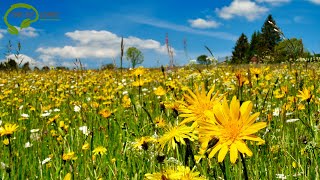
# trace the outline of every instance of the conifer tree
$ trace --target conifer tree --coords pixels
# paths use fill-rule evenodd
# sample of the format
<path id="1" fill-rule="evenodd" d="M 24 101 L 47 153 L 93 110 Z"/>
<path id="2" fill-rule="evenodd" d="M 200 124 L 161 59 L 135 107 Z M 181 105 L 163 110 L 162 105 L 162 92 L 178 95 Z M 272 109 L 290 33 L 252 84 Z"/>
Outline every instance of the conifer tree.
<path id="1" fill-rule="evenodd" d="M 248 63 L 249 61 L 248 53 L 249 51 L 249 45 L 247 36 L 243 33 L 242 33 L 237 41 L 233 51 L 232 53 L 232 57 L 231 62 L 233 64 Z"/>
<path id="2" fill-rule="evenodd" d="M 281 40 L 280 34 L 276 31 L 275 32 L 274 28 L 276 25 L 276 23 L 271 14 L 269 14 L 262 27 L 261 30 L 262 45 L 264 45 L 261 48 L 262 52 L 267 53 L 265 54 L 269 55 L 272 53 L 273 53 L 274 48 Z"/>

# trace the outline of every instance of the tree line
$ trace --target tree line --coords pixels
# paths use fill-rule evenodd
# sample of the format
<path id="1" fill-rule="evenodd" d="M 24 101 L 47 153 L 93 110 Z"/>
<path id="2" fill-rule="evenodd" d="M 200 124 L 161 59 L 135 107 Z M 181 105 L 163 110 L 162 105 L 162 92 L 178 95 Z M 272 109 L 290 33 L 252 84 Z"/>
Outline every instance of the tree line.
<path id="1" fill-rule="evenodd" d="M 281 30 L 277 25 L 271 14 L 266 18 L 266 19 L 260 31 L 255 31 L 251 36 L 250 43 L 247 36 L 243 32 L 240 36 L 236 42 L 232 52 L 232 56 L 230 62 L 232 64 L 240 64 L 253 62 L 268 63 L 293 62 L 302 57 L 305 58 L 309 58 L 311 55 L 304 47 L 302 39 L 293 38 L 287 39 L 284 35 Z"/>

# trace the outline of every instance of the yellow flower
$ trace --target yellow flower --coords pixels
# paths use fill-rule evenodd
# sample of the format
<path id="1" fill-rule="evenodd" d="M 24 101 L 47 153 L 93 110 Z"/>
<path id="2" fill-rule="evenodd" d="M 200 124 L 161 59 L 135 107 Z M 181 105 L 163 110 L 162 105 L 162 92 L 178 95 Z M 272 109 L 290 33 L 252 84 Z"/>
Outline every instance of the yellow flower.
<path id="1" fill-rule="evenodd" d="M 58 113 L 57 115 L 56 115 L 53 117 L 49 118 L 47 123 L 49 124 L 52 123 L 57 120 L 60 116 Z"/>
<path id="2" fill-rule="evenodd" d="M 311 102 L 310 101 L 312 97 L 310 90 L 309 90 L 306 88 L 304 88 L 303 91 L 298 90 L 300 91 L 299 92 L 300 94 L 296 96 L 299 97 L 300 97 L 302 101 L 306 100 L 307 102 Z"/>
<path id="3" fill-rule="evenodd" d="M 111 111 L 107 109 L 104 109 L 100 111 L 99 114 L 103 116 L 105 118 L 107 118 L 111 116 L 112 114 L 112 112 Z"/>
<path id="4" fill-rule="evenodd" d="M 237 71 L 235 74 L 236 77 L 238 81 L 238 86 L 240 87 L 244 86 L 243 85 L 246 81 L 247 80 L 245 76 L 243 75 L 242 75 L 241 71 Z"/>
<path id="5" fill-rule="evenodd" d="M 186 138 L 190 140 L 191 141 L 193 141 L 198 138 L 197 137 L 195 134 L 196 132 L 193 127 L 189 127 L 183 124 L 181 125 L 175 126 L 167 129 L 166 133 L 160 138 L 158 140 L 161 150 L 163 150 L 166 144 L 168 144 L 168 152 L 172 147 L 173 151 L 176 147 L 176 142 L 179 142 L 185 145 L 185 141 L 184 138 Z"/>
<path id="6" fill-rule="evenodd" d="M 165 120 L 161 117 L 156 117 L 154 121 L 155 121 L 157 127 L 162 128 L 166 126 L 166 124 Z"/>
<path id="7" fill-rule="evenodd" d="M 187 90 L 189 94 L 184 94 L 185 100 L 185 102 L 181 102 L 182 106 L 178 109 L 182 114 L 178 116 L 186 118 L 180 123 L 182 124 L 189 123 L 187 122 L 192 122 L 196 123 L 199 121 L 205 121 L 208 119 L 204 112 L 207 110 L 212 110 L 212 109 L 222 98 L 223 97 L 217 98 L 217 97 L 219 93 L 217 90 L 217 93 L 213 96 L 212 97 L 213 90 L 214 92 L 214 88 L 213 86 L 207 94 L 205 90 L 204 84 L 202 84 L 201 89 L 201 91 L 199 91 L 197 86 L 195 86 L 195 93 L 194 93 L 189 89 L 187 89 Z"/>
<path id="8" fill-rule="evenodd" d="M 7 138 L 3 140 L 3 144 L 7 146 L 8 144 L 9 146 L 9 139 Z"/>
<path id="9" fill-rule="evenodd" d="M 6 135 L 8 136 L 12 135 L 16 130 L 17 132 L 17 130 L 19 126 L 15 124 L 12 124 L 8 123 L 3 126 L 5 127 L 0 127 L 0 135 L 2 136 Z"/>
<path id="10" fill-rule="evenodd" d="M 71 180 L 72 176 L 71 173 L 67 173 L 63 180 Z"/>
<path id="11" fill-rule="evenodd" d="M 199 172 L 192 170 L 191 171 L 189 167 L 182 166 L 179 166 L 175 167 L 170 167 L 167 169 L 161 172 L 151 173 L 153 174 L 149 173 L 145 174 L 145 178 L 149 180 L 206 180 L 206 178 L 204 177 L 199 176 L 200 174 Z"/>
<path id="12" fill-rule="evenodd" d="M 99 146 L 92 151 L 94 154 L 94 155 L 98 155 L 98 154 L 102 155 L 106 154 L 107 150 L 106 148 L 102 146 Z"/>
<path id="13" fill-rule="evenodd" d="M 153 138 L 148 136 L 144 136 L 146 137 L 141 137 L 140 139 L 136 139 L 136 142 L 135 142 L 133 147 L 137 149 L 142 149 L 147 150 L 148 148 L 148 143 L 157 141 Z"/>
<path id="14" fill-rule="evenodd" d="M 255 75 L 256 77 L 260 76 L 258 75 L 261 74 L 261 69 L 255 68 L 250 68 L 251 73 Z"/>
<path id="15" fill-rule="evenodd" d="M 144 85 L 145 81 L 140 78 L 138 78 L 140 79 L 133 82 L 132 83 L 133 86 L 138 87 L 139 86 L 140 87 Z"/>
<path id="16" fill-rule="evenodd" d="M 160 87 L 156 88 L 156 90 L 154 90 L 155 95 L 160 96 L 162 96 L 166 94 L 166 91 L 161 87 L 163 86 L 158 86 Z"/>
<path id="17" fill-rule="evenodd" d="M 112 158 L 111 161 L 113 163 L 117 162 L 116 161 L 116 158 Z"/>
<path id="18" fill-rule="evenodd" d="M 297 167 L 297 163 L 295 161 L 293 162 L 292 163 L 293 168 L 296 168 Z"/>
<path id="19" fill-rule="evenodd" d="M 230 104 L 230 109 L 228 106 L 226 97 L 223 102 L 215 106 L 211 112 L 205 113 L 212 118 L 207 122 L 201 121 L 199 129 L 199 140 L 201 143 L 201 148 L 205 150 L 208 146 L 209 141 L 215 138 L 219 140 L 217 144 L 213 147 L 208 150 L 210 159 L 219 151 L 218 158 L 218 162 L 222 162 L 229 150 L 230 152 L 230 162 L 235 163 L 238 157 L 238 151 L 243 154 L 247 154 L 248 156 L 252 156 L 252 152 L 247 146 L 244 140 L 248 140 L 255 141 L 262 143 L 265 141 L 254 135 L 252 135 L 261 129 L 266 127 L 266 122 L 262 122 L 254 123 L 258 117 L 260 113 L 257 113 L 250 115 L 253 105 L 249 100 L 245 102 L 240 106 L 239 100 L 234 96 Z"/>
<path id="20" fill-rule="evenodd" d="M 199 177 L 200 173 L 193 170 L 189 170 L 191 169 L 188 167 L 182 166 L 178 166 L 176 172 L 174 172 L 169 176 L 171 180 L 172 179 L 189 180 L 205 180 L 207 179 L 203 177 Z"/>
<path id="21" fill-rule="evenodd" d="M 122 106 L 125 108 L 129 108 L 131 105 L 131 101 L 128 95 L 124 95 L 126 96 L 123 96 L 122 101 Z"/>
<path id="22" fill-rule="evenodd" d="M 133 69 L 135 70 L 131 73 L 136 76 L 140 76 L 144 74 L 145 73 L 145 69 L 144 68 L 140 66 L 141 67 L 139 67 L 135 69 Z"/>
<path id="23" fill-rule="evenodd" d="M 62 157 L 63 160 L 66 161 L 71 160 L 75 160 L 78 158 L 76 157 L 74 152 L 70 152 L 68 153 L 64 153 Z"/>
<path id="24" fill-rule="evenodd" d="M 82 150 L 88 150 L 90 146 L 89 143 L 85 143 L 82 147 Z"/>

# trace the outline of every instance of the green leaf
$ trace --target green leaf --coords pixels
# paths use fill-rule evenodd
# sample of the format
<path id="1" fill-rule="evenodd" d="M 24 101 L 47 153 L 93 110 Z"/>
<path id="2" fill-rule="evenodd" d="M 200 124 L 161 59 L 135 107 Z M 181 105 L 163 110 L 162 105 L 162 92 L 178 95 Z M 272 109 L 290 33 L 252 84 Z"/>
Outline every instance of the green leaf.
<path id="1" fill-rule="evenodd" d="M 24 20 L 23 20 L 20 26 L 21 29 L 29 27 L 31 23 L 31 19 L 26 19 Z"/>

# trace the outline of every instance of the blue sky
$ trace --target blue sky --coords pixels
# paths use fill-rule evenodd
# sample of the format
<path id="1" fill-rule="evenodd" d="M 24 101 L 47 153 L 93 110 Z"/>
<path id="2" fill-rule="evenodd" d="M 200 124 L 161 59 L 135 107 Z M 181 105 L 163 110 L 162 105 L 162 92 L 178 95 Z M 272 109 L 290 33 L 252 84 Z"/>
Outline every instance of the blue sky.
<path id="1" fill-rule="evenodd" d="M 3 0 L 0 4 L 1 21 L 0 26 L 0 43 L 1 59 L 5 59 L 6 46 L 10 39 L 15 46 L 19 40 L 22 45 L 21 57 L 25 62 L 29 61 L 33 64 L 39 66 L 47 65 L 52 66 L 66 66 L 73 67 L 74 58 L 80 58 L 87 68 L 96 68 L 102 65 L 119 61 L 121 36 L 124 38 L 125 48 L 132 46 L 138 47 L 144 54 L 145 60 L 142 65 L 147 67 L 169 64 L 169 58 L 165 45 L 167 33 L 170 45 L 174 51 L 176 64 L 182 65 L 202 54 L 209 54 L 204 46 L 208 46 L 216 58 L 220 58 L 231 55 L 235 42 L 243 31 L 249 38 L 254 31 L 260 30 L 268 14 L 272 14 L 277 24 L 288 38 L 302 38 L 306 49 L 311 52 L 320 53 L 320 25 L 320 0 L 205 0 L 199 1 L 139 0 L 135 1 L 119 0 L 115 1 L 105 0 L 95 0 L 87 1 L 83 0 L 73 1 L 49 0 Z M 26 3 L 35 7 L 40 14 L 40 20 L 31 24 L 29 28 L 20 31 L 19 35 L 12 35 L 7 32 L 3 17 L 6 11 L 15 3 Z M 28 15 L 33 18 L 31 10 L 15 9 L 9 16 L 8 20 L 11 25 L 18 26 Z M 129 62 L 125 61 L 125 66 L 129 66 Z M 186 41 L 186 52 L 184 46 L 184 41 Z"/>

